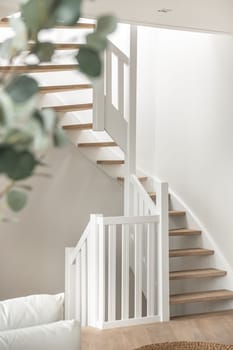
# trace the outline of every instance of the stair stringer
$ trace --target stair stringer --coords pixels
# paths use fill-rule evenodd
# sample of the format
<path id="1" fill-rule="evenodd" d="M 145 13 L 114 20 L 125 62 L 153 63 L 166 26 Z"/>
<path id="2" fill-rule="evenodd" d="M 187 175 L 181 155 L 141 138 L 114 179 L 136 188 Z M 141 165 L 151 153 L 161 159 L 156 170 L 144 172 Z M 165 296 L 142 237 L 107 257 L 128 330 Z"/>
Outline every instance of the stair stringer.
<path id="1" fill-rule="evenodd" d="M 84 142 L 116 141 L 105 131 L 96 131 L 92 130 L 67 131 L 68 136 L 70 140 L 77 148 L 83 155 L 96 164 L 97 167 L 101 169 L 104 173 L 113 178 L 117 178 L 119 176 L 124 176 L 125 172 L 124 165 L 110 165 L 112 166 L 104 165 L 98 165 L 96 160 L 109 159 L 124 159 L 124 153 L 119 146 L 116 147 L 91 148 L 86 149 L 82 148 L 78 148 L 78 144 Z M 82 123 L 86 122 L 90 122 L 90 120 L 86 120 L 83 118 L 84 112 L 70 112 L 63 117 L 61 121 L 61 125 L 67 124 L 71 124 L 71 122 Z M 57 93 L 56 100 L 61 104 L 65 104 L 65 99 Z"/>
<path id="2" fill-rule="evenodd" d="M 197 280 L 175 281 L 171 282 L 170 287 L 171 293 L 174 294 L 181 292 L 190 292 L 211 290 L 218 289 L 228 289 L 233 290 L 233 269 L 225 257 L 220 248 L 204 225 L 191 209 L 172 189 L 169 189 L 171 205 L 173 210 L 182 210 L 186 211 L 186 215 L 185 219 L 180 218 L 178 223 L 171 222 L 172 228 L 181 228 L 184 224 L 188 227 L 202 231 L 202 235 L 195 237 L 180 238 L 178 237 L 170 238 L 171 246 L 173 249 L 177 244 L 179 248 L 184 248 L 190 246 L 190 242 L 201 248 L 205 248 L 214 250 L 214 255 L 207 257 L 202 257 L 198 259 L 194 257 L 184 258 L 171 258 L 171 269 L 176 270 L 180 270 L 191 269 L 195 267 L 199 268 L 208 267 L 218 268 L 227 271 L 227 275 L 223 277 L 206 280 L 206 279 L 195 281 Z M 220 311 L 231 309 L 233 308 L 233 301 L 229 301 L 197 303 L 193 304 L 175 305 L 171 306 L 171 314 L 181 315 L 190 314 Z"/>

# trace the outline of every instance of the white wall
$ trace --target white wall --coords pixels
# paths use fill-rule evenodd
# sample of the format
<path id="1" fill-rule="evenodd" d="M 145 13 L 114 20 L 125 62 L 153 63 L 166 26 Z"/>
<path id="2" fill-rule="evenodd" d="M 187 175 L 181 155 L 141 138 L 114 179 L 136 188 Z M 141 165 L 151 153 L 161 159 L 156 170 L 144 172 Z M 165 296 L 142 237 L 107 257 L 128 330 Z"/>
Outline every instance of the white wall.
<path id="1" fill-rule="evenodd" d="M 233 40 L 232 36 L 203 34 L 164 30 L 155 30 L 150 36 L 153 54 L 157 57 L 151 67 L 145 66 L 139 77 L 139 81 L 143 82 L 142 77 L 150 70 L 151 74 L 150 85 L 145 79 L 144 86 L 139 86 L 147 100 L 153 98 L 149 105 L 141 105 L 139 110 L 145 112 L 139 114 L 139 126 L 143 123 L 143 117 L 149 128 L 144 128 L 144 134 L 151 135 L 150 140 L 146 139 L 147 145 L 141 141 L 138 153 L 138 161 L 140 166 L 145 168 L 152 174 L 168 182 L 170 186 L 186 203 L 202 222 L 220 248 L 233 268 L 233 257 L 232 253 L 233 233 L 232 208 L 233 188 L 232 184 L 233 174 Z M 142 156 L 142 149 L 149 148 L 150 143 L 151 149 L 146 158 Z M 150 55 L 149 47 L 140 57 L 141 65 L 145 59 L 143 55 Z"/>
<path id="2" fill-rule="evenodd" d="M 38 178 L 33 181 L 34 189 L 30 196 L 29 206 L 19 216 L 20 222 L 16 224 L 0 224 L 0 299 L 4 299 L 34 293 L 52 293 L 64 291 L 64 247 L 73 246 L 78 242 L 79 238 L 87 224 L 91 213 L 103 213 L 107 215 L 120 215 L 122 208 L 122 194 L 121 187 L 116 181 L 108 177 L 92 163 L 85 159 L 74 146 L 70 145 L 61 151 L 52 151 L 47 160 L 54 178 L 50 179 Z"/>

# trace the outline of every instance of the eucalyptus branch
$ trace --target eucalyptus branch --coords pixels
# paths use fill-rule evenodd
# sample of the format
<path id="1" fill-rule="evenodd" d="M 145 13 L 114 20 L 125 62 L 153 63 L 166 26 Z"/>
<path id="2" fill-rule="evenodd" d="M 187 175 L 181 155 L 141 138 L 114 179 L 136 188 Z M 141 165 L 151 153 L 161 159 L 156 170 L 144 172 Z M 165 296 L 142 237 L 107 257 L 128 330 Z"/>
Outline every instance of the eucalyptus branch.
<path id="1" fill-rule="evenodd" d="M 0 193 L 0 199 L 4 198 L 6 194 L 10 192 L 14 186 L 16 184 L 14 183 L 16 182 L 12 181 L 7 185 L 6 186 Z"/>
<path id="2" fill-rule="evenodd" d="M 51 177 L 51 174 L 37 171 L 38 166 L 42 165 L 40 161 L 51 146 L 60 147 L 65 144 L 65 135 L 63 130 L 58 127 L 58 117 L 53 109 L 39 109 L 38 105 L 39 85 L 38 81 L 30 75 L 18 74 L 14 61 L 18 59 L 18 64 L 28 65 L 27 58 L 32 54 L 36 56 L 38 63 L 51 62 L 55 51 L 54 42 L 40 42 L 39 35 L 41 30 L 51 29 L 60 24 L 71 28 L 80 19 L 82 0 L 28 0 L 21 2 L 21 17 L 10 22 L 15 33 L 13 38 L 5 42 L 1 48 L 2 58 L 8 58 L 8 65 L 0 78 L 1 89 L 0 94 L 0 173 L 7 177 L 10 182 L 0 193 L 0 199 L 6 196 L 8 206 L 15 211 L 19 211 L 26 205 L 27 197 L 25 191 L 29 191 L 29 186 L 17 184 L 20 181 L 35 176 Z M 115 30 L 117 23 L 115 17 L 109 15 L 98 18 L 97 24 L 93 33 L 88 34 L 86 38 L 87 44 L 82 45 L 80 49 L 73 55 L 79 66 L 79 70 L 91 79 L 95 79 L 100 76 L 102 67 L 102 52 L 107 48 L 107 35 Z"/>

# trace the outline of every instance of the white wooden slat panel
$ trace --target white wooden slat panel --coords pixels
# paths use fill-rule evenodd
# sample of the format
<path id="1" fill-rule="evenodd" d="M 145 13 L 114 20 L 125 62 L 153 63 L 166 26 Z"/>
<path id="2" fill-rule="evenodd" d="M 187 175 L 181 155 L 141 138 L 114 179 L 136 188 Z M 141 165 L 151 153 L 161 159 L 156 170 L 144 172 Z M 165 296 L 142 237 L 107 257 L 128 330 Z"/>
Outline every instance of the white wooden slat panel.
<path id="1" fill-rule="evenodd" d="M 122 115 L 123 119 L 125 115 L 124 110 L 124 97 L 125 93 L 124 74 L 124 62 L 118 56 L 118 107 L 119 113 Z"/>
<path id="2" fill-rule="evenodd" d="M 110 49 L 112 53 L 113 52 L 116 56 L 120 57 L 122 61 L 126 64 L 129 64 L 129 58 L 125 55 L 123 51 L 120 50 L 117 46 L 112 43 L 114 42 L 108 41 L 108 45 L 109 51 Z"/>
<path id="3" fill-rule="evenodd" d="M 104 93 L 105 83 L 105 70 L 103 67 L 103 71 L 101 77 L 100 76 L 93 86 L 93 130 L 96 131 L 104 131 L 105 121 L 105 97 Z M 105 61 L 104 58 L 106 57 L 103 57 L 103 61 Z"/>
<path id="4" fill-rule="evenodd" d="M 78 253 L 75 264 L 75 318 L 79 321 L 81 321 L 81 254 L 79 251 L 79 255 Z"/>
<path id="5" fill-rule="evenodd" d="M 102 328 L 104 324 L 105 320 L 105 302 L 106 298 L 105 297 L 106 293 L 105 288 L 106 284 L 105 262 L 106 264 L 105 251 L 105 227 L 103 223 L 103 218 L 99 218 L 99 303 L 98 307 L 99 315 L 98 319 L 99 323 L 99 327 Z"/>
<path id="6" fill-rule="evenodd" d="M 144 216 L 144 200 L 143 195 L 142 197 L 139 193 L 139 214 L 140 216 Z"/>
<path id="7" fill-rule="evenodd" d="M 155 273 L 156 275 L 155 266 L 155 241 L 156 243 L 155 236 L 156 235 L 155 228 L 155 224 L 151 223 L 149 225 L 148 223 L 147 240 L 147 317 L 150 317 L 155 315 L 155 307 L 156 303 L 155 298 L 155 285 L 156 287 L 155 278 Z"/>
<path id="8" fill-rule="evenodd" d="M 109 225 L 108 230 L 108 321 L 115 321 L 116 319 L 116 225 Z"/>
<path id="9" fill-rule="evenodd" d="M 129 246 L 129 240 L 130 242 L 129 235 L 129 225 L 122 225 L 122 276 L 121 297 L 122 302 L 121 307 L 121 318 L 122 320 L 130 318 L 129 317 L 129 253 L 130 255 Z"/>
<path id="10" fill-rule="evenodd" d="M 82 326 L 87 326 L 87 245 L 86 240 L 81 250 L 81 322 Z"/>
<path id="11" fill-rule="evenodd" d="M 134 269 L 135 277 L 135 288 L 134 293 L 135 291 L 134 308 L 134 318 L 138 318 L 142 316 L 142 225 L 140 224 L 136 224 L 135 227 L 135 267 L 134 265 L 135 271 Z"/>
<path id="12" fill-rule="evenodd" d="M 107 76 L 106 83 L 106 98 L 109 104 L 112 104 L 112 52 L 109 50 L 107 50 L 106 55 L 106 78 Z"/>

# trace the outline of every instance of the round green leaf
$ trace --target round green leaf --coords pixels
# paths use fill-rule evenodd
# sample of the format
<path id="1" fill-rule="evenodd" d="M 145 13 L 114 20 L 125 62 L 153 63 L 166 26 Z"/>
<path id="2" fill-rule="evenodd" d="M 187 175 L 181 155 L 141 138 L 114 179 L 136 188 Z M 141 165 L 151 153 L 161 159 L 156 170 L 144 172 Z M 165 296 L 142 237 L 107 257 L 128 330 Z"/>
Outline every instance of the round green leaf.
<path id="1" fill-rule="evenodd" d="M 97 31 L 96 33 L 92 33 L 88 34 L 86 38 L 87 42 L 87 45 L 93 49 L 99 51 L 104 51 L 106 49 L 107 45 L 107 41 L 106 37 L 99 35 Z"/>
<path id="2" fill-rule="evenodd" d="M 54 133 L 54 145 L 57 147 L 63 147 L 66 143 L 67 145 L 67 137 L 65 133 L 62 129 L 58 128 L 57 128 Z"/>
<path id="3" fill-rule="evenodd" d="M 3 126 L 7 123 L 6 122 L 4 110 L 0 102 L 0 125 Z"/>
<path id="4" fill-rule="evenodd" d="M 37 39 L 38 33 L 41 29 L 45 29 L 50 28 L 55 24 L 54 19 L 50 12 L 53 4 L 55 2 L 52 0 L 29 0 L 27 1 L 22 3 L 21 8 L 21 14 L 24 21 L 28 30 L 30 39 L 35 40 Z"/>
<path id="5" fill-rule="evenodd" d="M 81 71 L 91 77 L 96 77 L 100 76 L 101 72 L 101 60 L 98 52 L 95 50 L 91 48 L 87 47 L 81 47 L 81 48 L 78 53 L 77 58 L 80 68 Z"/>
<path id="6" fill-rule="evenodd" d="M 17 212 L 21 210 L 26 206 L 27 202 L 27 196 L 25 192 L 23 192 L 16 190 L 11 190 L 7 195 L 7 201 L 8 205 L 13 211 Z"/>
<path id="7" fill-rule="evenodd" d="M 15 78 L 5 87 L 5 91 L 8 93 L 12 100 L 16 103 L 23 103 L 25 102 L 38 93 L 39 89 L 39 88 L 38 84 L 36 80 L 30 77 L 25 75 L 21 75 L 21 76 Z"/>
<path id="8" fill-rule="evenodd" d="M 21 151 L 14 149 L 11 145 L 3 144 L 0 147 L 0 173 L 3 173 L 11 179 L 16 181 L 24 179 L 31 176 L 35 167 L 38 163 L 34 156 L 30 152 L 25 150 Z"/>
<path id="9" fill-rule="evenodd" d="M 61 24 L 68 25 L 72 25 L 76 23 L 79 20 L 80 16 L 80 6 L 81 0 L 59 0 L 61 1 L 57 1 L 56 5 L 55 5 L 51 14 L 53 17 L 56 23 Z"/>
<path id="10" fill-rule="evenodd" d="M 33 48 L 32 53 L 36 55 L 40 61 L 41 62 L 47 62 L 51 61 L 52 57 L 54 53 L 55 47 L 53 43 L 49 42 L 40 42 Z"/>
<path id="11" fill-rule="evenodd" d="M 116 30 L 117 26 L 117 21 L 116 17 L 115 17 L 111 15 L 107 15 L 99 17 L 98 22 L 97 20 L 97 25 L 96 32 L 102 35 L 106 35 L 110 34 Z"/>

